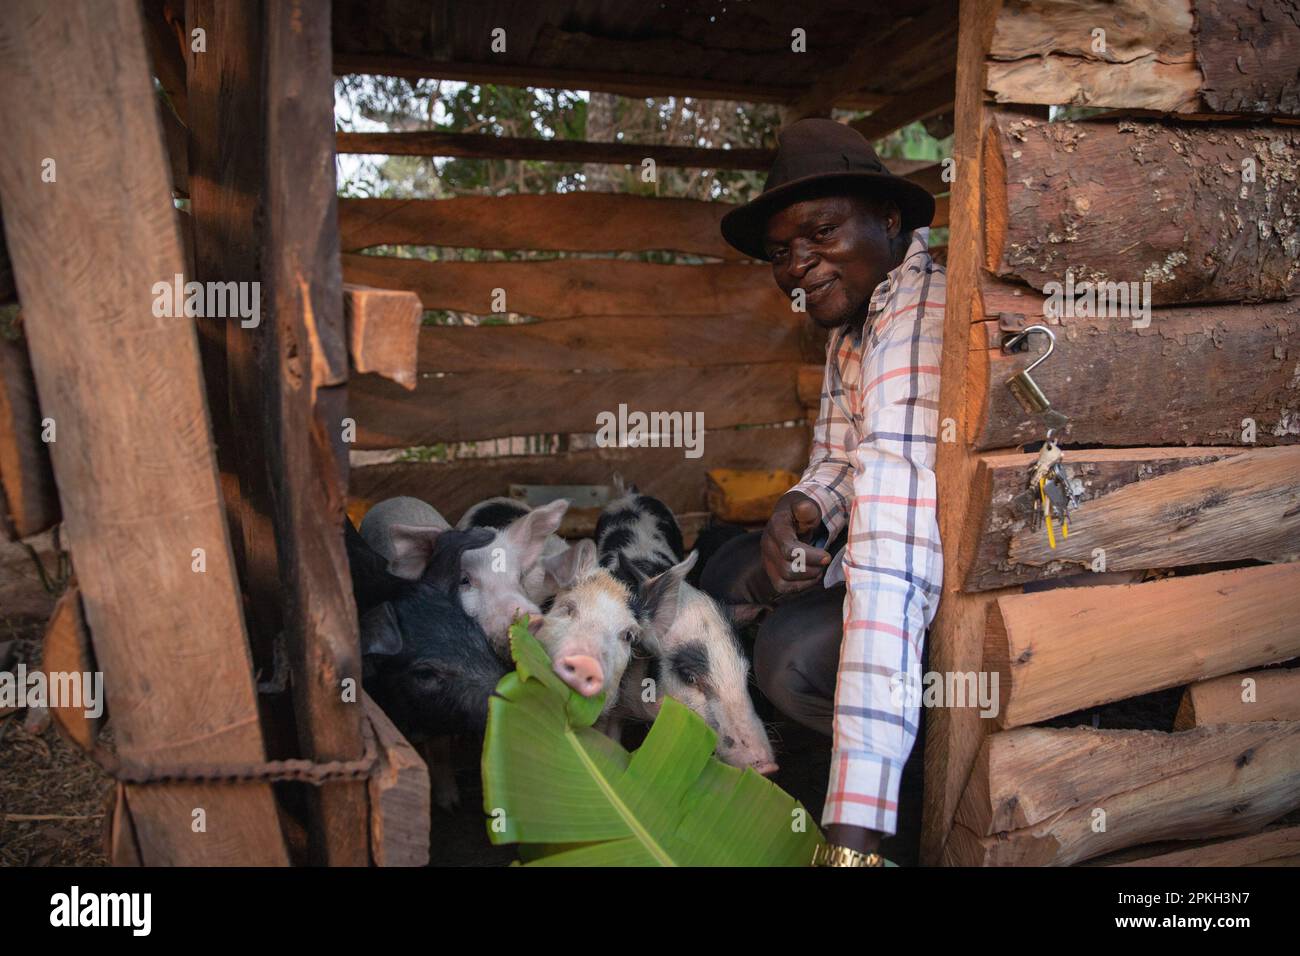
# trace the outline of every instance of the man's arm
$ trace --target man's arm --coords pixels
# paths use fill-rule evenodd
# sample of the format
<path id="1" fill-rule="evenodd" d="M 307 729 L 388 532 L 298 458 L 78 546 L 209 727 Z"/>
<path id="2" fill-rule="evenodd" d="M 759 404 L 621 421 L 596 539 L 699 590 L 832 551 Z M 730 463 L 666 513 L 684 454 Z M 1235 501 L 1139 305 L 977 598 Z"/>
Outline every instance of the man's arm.
<path id="1" fill-rule="evenodd" d="M 831 840 L 874 850 L 880 835 L 896 832 L 900 774 L 916 739 L 922 644 L 940 594 L 942 565 L 936 516 L 935 446 L 938 420 L 939 375 L 943 313 L 943 275 L 909 275 L 915 286 L 880 317 L 883 323 L 880 339 L 867 357 L 863 375 L 863 441 L 848 455 L 853 468 L 853 504 L 845 566 L 847 586 L 844 631 L 837 682 L 831 776 L 822 823 L 831 828 Z"/>

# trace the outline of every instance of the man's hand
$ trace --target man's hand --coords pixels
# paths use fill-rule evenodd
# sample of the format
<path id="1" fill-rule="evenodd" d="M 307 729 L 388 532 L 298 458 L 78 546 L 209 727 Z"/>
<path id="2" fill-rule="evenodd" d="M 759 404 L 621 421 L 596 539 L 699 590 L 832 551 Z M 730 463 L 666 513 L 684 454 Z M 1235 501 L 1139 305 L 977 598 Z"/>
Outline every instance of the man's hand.
<path id="1" fill-rule="evenodd" d="M 813 499 L 799 491 L 790 491 L 779 500 L 764 530 L 761 545 L 763 567 L 773 587 L 778 594 L 794 593 L 808 589 L 821 577 L 831 558 L 828 552 L 807 543 L 821 522 L 820 508 Z"/>

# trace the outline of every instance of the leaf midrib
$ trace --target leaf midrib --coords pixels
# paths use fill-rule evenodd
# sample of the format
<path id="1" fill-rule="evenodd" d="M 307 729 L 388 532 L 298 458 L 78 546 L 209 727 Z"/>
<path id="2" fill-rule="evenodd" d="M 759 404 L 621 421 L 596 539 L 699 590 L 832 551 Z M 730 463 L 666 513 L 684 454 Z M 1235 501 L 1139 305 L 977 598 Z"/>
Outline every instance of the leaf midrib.
<path id="1" fill-rule="evenodd" d="M 580 760 L 589 771 L 604 794 L 632 831 L 634 836 L 638 838 L 656 860 L 663 866 L 676 866 L 675 862 L 661 845 L 651 837 L 650 832 L 643 826 L 627 804 L 618 794 L 610 782 L 600 771 L 583 746 L 572 728 L 566 728 L 565 735 Z"/>

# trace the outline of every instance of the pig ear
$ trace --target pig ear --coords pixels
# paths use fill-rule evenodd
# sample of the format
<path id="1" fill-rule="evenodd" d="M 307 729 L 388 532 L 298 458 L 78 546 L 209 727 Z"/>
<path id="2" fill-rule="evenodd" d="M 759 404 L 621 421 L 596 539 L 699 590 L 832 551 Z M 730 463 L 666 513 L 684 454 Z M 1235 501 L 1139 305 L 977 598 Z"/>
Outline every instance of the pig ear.
<path id="1" fill-rule="evenodd" d="M 520 568 L 529 569 L 541 559 L 547 537 L 558 530 L 570 502 L 566 499 L 559 499 L 555 501 L 535 509 L 510 524 L 507 530 L 508 541 L 520 553 Z"/>
<path id="2" fill-rule="evenodd" d="M 363 655 L 382 655 L 389 656 L 397 654 L 401 651 L 402 644 L 400 630 L 395 612 L 390 602 L 384 602 L 362 615 L 360 622 L 361 647 Z"/>
<path id="3" fill-rule="evenodd" d="M 740 628 L 749 625 L 765 611 L 769 609 L 766 605 L 758 604 L 724 604 L 723 608 L 727 617 L 734 627 Z"/>
<path id="4" fill-rule="evenodd" d="M 389 573 L 407 580 L 418 580 L 423 574 L 433 553 L 437 540 L 444 530 L 434 527 L 397 524 L 390 527 L 389 532 L 392 553 L 388 565 Z"/>
<path id="5" fill-rule="evenodd" d="M 496 532 L 488 528 L 473 528 L 466 531 L 446 531 L 438 538 L 434 553 L 425 570 L 423 580 L 442 588 L 446 593 L 453 594 L 458 590 L 462 575 L 462 558 L 465 552 L 485 547 L 495 539 Z"/>
<path id="6" fill-rule="evenodd" d="M 618 554 L 618 562 L 619 570 L 627 577 L 634 581 L 636 586 L 639 590 L 643 588 L 649 578 L 636 564 L 627 557 L 626 553 L 620 551 Z"/>
<path id="7" fill-rule="evenodd" d="M 647 619 L 651 622 L 654 632 L 659 635 L 666 634 L 671 627 L 679 611 L 686 577 L 698 559 L 698 551 L 693 551 L 683 561 L 647 581 L 642 588 L 642 599 Z"/>
<path id="8" fill-rule="evenodd" d="M 557 591 L 572 587 L 599 569 L 597 553 L 595 542 L 590 539 L 582 539 L 568 547 L 565 551 L 543 559 L 547 583 Z"/>

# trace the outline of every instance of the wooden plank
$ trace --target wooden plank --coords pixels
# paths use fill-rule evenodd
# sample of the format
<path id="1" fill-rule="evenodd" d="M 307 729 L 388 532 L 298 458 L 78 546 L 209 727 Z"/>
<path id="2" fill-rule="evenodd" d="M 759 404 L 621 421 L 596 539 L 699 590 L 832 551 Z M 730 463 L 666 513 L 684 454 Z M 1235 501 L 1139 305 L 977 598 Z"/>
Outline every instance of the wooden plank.
<path id="1" fill-rule="evenodd" d="M 1167 839 L 1199 839 L 1248 833 L 1300 807 L 1300 723 L 1272 722 L 1202 728 L 1174 734 L 1151 731 L 1022 728 L 991 735 L 985 743 L 960 806 L 945 860 L 952 865 L 1068 865 L 1135 845 Z M 1105 812 L 1105 829 L 1094 828 L 1098 810 Z"/>
<path id="2" fill-rule="evenodd" d="M 344 307 L 352 366 L 356 372 L 371 372 L 384 376 L 408 389 L 415 389 L 417 356 L 423 310 L 417 296 L 413 293 L 351 285 L 344 285 Z"/>
<path id="3" fill-rule="evenodd" d="M 1141 0 L 1110 2 L 1079 0 L 1066 5 L 1033 0 L 1015 0 L 1006 4 L 997 22 L 989 55 L 986 86 L 997 102 L 1144 108 L 1168 112 L 1193 111 L 1200 103 L 1201 76 L 1193 52 L 1194 17 L 1190 0 L 1154 4 Z M 1095 28 L 1104 30 L 1105 53 L 1093 50 Z"/>
<path id="4" fill-rule="evenodd" d="M 1170 841 L 1152 846 L 1136 848 L 1087 862 L 1085 866 L 1148 867 L 1232 867 L 1262 865 L 1284 865 L 1283 860 L 1300 856 L 1300 826 L 1277 824 L 1251 835 L 1202 842 Z"/>
<path id="5" fill-rule="evenodd" d="M 366 719 L 370 721 L 380 759 L 379 769 L 369 780 L 371 849 L 374 865 L 383 867 L 428 866 L 429 858 L 431 797 L 428 767 L 416 750 L 402 735 L 374 701 L 363 692 Z"/>
<path id="6" fill-rule="evenodd" d="M 986 255 L 988 268 L 999 275 L 1013 277 L 1041 291 L 1051 282 L 1064 282 L 1067 271 L 1094 282 L 1149 282 L 1150 304 L 1283 299 L 1300 291 L 1296 237 L 1277 232 L 1277 209 L 1300 208 L 1300 180 L 1291 174 L 1300 161 L 1300 129 L 1253 127 L 1226 131 L 1215 125 L 1093 121 L 1051 124 L 1007 119 L 990 128 L 985 140 Z M 1243 182 L 1243 158 L 1255 160 L 1255 183 Z"/>
<path id="7" fill-rule="evenodd" d="M 97 660 L 104 673 L 119 755 L 143 766 L 201 762 L 257 762 L 265 758 L 235 576 L 219 497 L 193 327 L 183 320 L 153 316 L 150 290 L 156 281 L 182 271 L 182 258 L 137 3 L 69 2 L 54 10 L 35 0 L 14 0 L 0 17 L 0 120 L 10 135 L 0 159 L 0 188 L 33 366 L 45 413 L 57 421 L 58 439 L 50 448 Z M 269 784 L 216 787 L 177 783 L 164 787 L 127 787 L 141 852 L 146 865 L 284 864 L 287 860 Z M 39 188 L 42 159 L 57 159 L 58 186 Z M 194 807 L 204 808 L 208 838 L 196 838 L 190 824 Z M 29 122 L 32 102 L 44 104 L 46 121 L 39 127 Z M 193 572 L 194 548 L 204 548 L 206 572 Z"/>
<path id="8" fill-rule="evenodd" d="M 394 55 L 373 55 L 339 52 L 334 57 L 335 75 L 368 74 L 404 77 L 410 79 L 432 78 L 473 83 L 599 91 L 635 97 L 688 96 L 756 102 L 786 103 L 802 94 L 802 87 L 794 86 L 726 82 L 671 74 L 653 75 L 638 73 L 580 70 L 523 64 L 447 62 Z M 877 109 L 891 99 L 884 94 L 861 90 L 846 92 L 835 99 L 835 105 L 848 109 Z"/>
<path id="9" fill-rule="evenodd" d="M 188 98 L 185 59 L 183 51 L 188 45 L 182 40 L 186 35 L 184 25 L 179 16 L 181 5 L 174 0 L 142 0 L 143 22 L 151 70 L 183 124 L 188 118 Z"/>
<path id="10" fill-rule="evenodd" d="M 1238 723 L 1281 720 L 1300 720 L 1300 668 L 1272 668 L 1263 670 L 1227 675 L 1216 679 L 1199 681 L 1188 686 L 1184 693 L 1175 721 L 1176 731 L 1222 723 Z"/>
<path id="11" fill-rule="evenodd" d="M 947 268 L 947 296 L 939 416 L 941 432 L 950 419 L 962 435 L 980 388 L 967 380 L 967 351 L 971 330 L 970 308 L 975 296 L 983 252 L 981 243 L 980 146 L 987 118 L 981 93 L 984 61 L 1001 1 L 960 4 L 953 150 L 952 219 Z M 937 447 L 938 516 L 945 563 L 944 588 L 929 636 L 930 668 L 944 672 L 972 672 L 980 669 L 988 597 L 960 592 L 962 552 L 970 535 L 972 485 L 977 465 L 962 441 L 940 441 Z M 934 708 L 927 712 L 922 826 L 920 856 L 924 865 L 939 865 L 954 813 L 987 726 L 974 708 Z"/>
<path id="12" fill-rule="evenodd" d="M 1300 81 L 1295 66 L 1300 60 L 1300 25 L 1293 0 L 1262 0 L 1246 5 L 1230 0 L 1193 0 L 1196 19 L 1196 61 L 1205 78 L 1202 92 L 1208 108 L 1215 112 L 1300 115 Z"/>
<path id="13" fill-rule="evenodd" d="M 904 126 L 953 109 L 957 77 L 950 72 L 920 87 L 898 96 L 894 100 L 862 119 L 856 120 L 848 124 L 869 140 L 879 139 Z"/>
<path id="14" fill-rule="evenodd" d="M 47 444 L 41 440 L 42 418 L 26 344 L 22 338 L 7 339 L 0 335 L 0 534 L 7 538 L 25 538 L 50 528 L 59 521 L 60 509 Z"/>
<path id="15" fill-rule="evenodd" d="M 710 317 L 578 318 L 514 325 L 466 326 L 425 326 L 419 330 L 419 369 L 422 373 L 545 370 L 564 372 L 576 369 L 598 370 L 668 368 L 716 364 L 721 357 L 734 364 L 797 362 L 801 357 L 799 316 L 777 319 L 743 313 L 735 315 Z"/>
<path id="16" fill-rule="evenodd" d="M 265 155 L 263 55 L 264 19 L 260 3 L 189 0 L 185 21 L 215 41 L 205 52 L 189 51 L 185 72 L 189 104 L 190 201 L 195 279 L 204 282 L 237 282 L 253 290 L 261 279 L 259 214 L 265 197 Z M 254 667 L 267 675 L 275 669 L 275 637 L 283 630 L 280 568 L 272 516 L 271 476 L 267 470 L 266 381 L 263 373 L 264 327 L 244 328 L 241 321 L 218 317 L 196 318 L 223 492 L 236 566 L 243 591 Z M 267 715 L 271 749 L 293 748 L 292 715 L 282 701 L 275 701 Z"/>
<path id="17" fill-rule="evenodd" d="M 427 245 L 511 250 L 524 249 L 588 252 L 667 250 L 733 260 L 745 258 L 722 239 L 719 222 L 733 204 L 674 198 L 659 198 L 610 193 L 577 192 L 565 194 L 482 196 L 465 196 L 448 199 L 340 199 L 341 246 L 346 253 L 380 245 Z"/>
<path id="18" fill-rule="evenodd" d="M 160 121 L 163 129 L 170 167 L 173 192 L 182 197 L 188 196 L 188 143 L 189 131 L 176 114 L 167 104 L 160 101 L 159 106 Z"/>
<path id="19" fill-rule="evenodd" d="M 1255 443 L 1262 446 L 1300 441 L 1300 393 L 1295 386 L 1300 348 L 1300 299 L 1274 303 L 1154 309 L 1145 328 L 1133 328 L 1131 318 L 1062 317 L 1058 322 L 1053 356 L 1034 370 L 1033 377 L 1055 406 L 1069 414 L 1069 423 L 1057 433 L 1063 443 L 1120 446 L 1176 444 L 1211 445 L 1240 442 L 1245 418 L 1255 421 Z M 1027 413 L 1004 384 L 1045 350 L 1042 338 L 1030 339 L 1032 353 L 1004 354 L 999 321 L 1012 318 L 1023 326 L 1043 322 L 1044 298 L 1027 290 L 1015 303 L 995 291 L 982 298 L 988 320 L 973 335 L 970 363 L 981 363 L 985 392 L 968 437 L 975 450 L 1014 446 L 1043 439 L 1042 419 Z M 1018 310 L 988 314 L 988 308 Z"/>
<path id="20" fill-rule="evenodd" d="M 45 630 L 40 667 L 50 681 L 50 675 L 59 674 L 79 675 L 93 674 L 97 671 L 82 608 L 80 591 L 73 581 L 60 597 Z M 50 711 L 54 721 L 64 734 L 83 751 L 88 752 L 94 747 L 104 716 L 88 716 L 89 703 L 84 696 L 80 699 L 83 706 L 51 706 Z M 87 688 L 82 684 L 83 696 Z"/>
<path id="21" fill-rule="evenodd" d="M 1300 445 L 1254 450 L 1223 448 L 1078 450 L 1067 454 L 1067 473 L 1084 481 L 1083 505 L 1070 516 L 1069 538 L 1061 539 L 1059 526 L 1055 549 L 1050 548 L 1045 531 L 1029 530 L 1026 477 L 1035 455 L 985 456 L 976 479 L 976 493 L 988 505 L 974 509 L 981 528 L 963 588 L 976 591 L 1090 571 L 1098 548 L 1104 549 L 1106 571 L 1123 571 L 1253 559 L 1271 562 L 1296 560 L 1300 553 L 1296 535 L 1300 528 Z"/>
<path id="22" fill-rule="evenodd" d="M 678 448 L 593 448 L 552 455 L 534 455 L 458 460 L 450 463 L 406 462 L 354 467 L 349 491 L 353 496 L 373 502 L 403 494 L 430 500 L 449 520 L 485 498 L 508 493 L 510 484 L 607 484 L 616 472 L 679 514 L 705 510 L 706 471 L 715 467 L 803 469 L 807 464 L 810 438 L 808 427 L 791 427 L 709 430 L 705 435 L 702 458 L 686 459 Z"/>
<path id="23" fill-rule="evenodd" d="M 0 305 L 6 305 L 16 301 L 17 293 L 12 267 L 5 242 L 3 224 L 4 220 L 0 219 Z"/>
<path id="24" fill-rule="evenodd" d="M 800 474 L 792 471 L 716 468 L 707 473 L 707 499 L 710 512 L 723 521 L 744 524 L 765 523 L 771 516 L 779 499 L 799 481 Z"/>
<path id="25" fill-rule="evenodd" d="M 706 428 L 780 422 L 804 417 L 796 395 L 796 366 L 793 362 L 766 364 L 638 369 L 586 372 L 522 371 L 503 376 L 495 371 L 456 374 L 439 377 L 422 376 L 414 394 L 375 376 L 358 378 L 351 385 L 351 411 L 357 423 L 357 449 L 397 448 L 446 442 L 545 433 L 594 433 L 599 427 L 597 416 L 606 411 L 617 416 L 622 404 L 630 411 L 677 411 L 684 415 L 702 414 Z"/>
<path id="26" fill-rule="evenodd" d="M 426 309 L 450 309 L 486 315 L 493 314 L 494 296 L 504 299 L 504 310 L 545 319 L 587 316 L 693 316 L 722 315 L 745 311 L 778 317 L 793 315 L 791 304 L 771 282 L 769 266 L 743 263 L 671 265 L 603 259 L 562 259 L 545 261 L 495 262 L 430 261 L 379 256 L 347 254 L 341 258 L 346 282 L 417 292 Z"/>
<path id="27" fill-rule="evenodd" d="M 347 402 L 348 355 L 339 267 L 333 131 L 333 89 L 330 71 L 330 12 L 327 0 L 303 0 L 293 4 L 267 4 L 265 14 L 266 175 L 265 238 L 261 265 L 266 299 L 272 310 L 263 357 L 264 382 L 274 383 L 267 409 L 271 437 L 268 458 L 271 474 L 278 478 L 273 515 L 281 563 L 285 629 L 302 751 L 315 760 L 356 759 L 362 755 L 362 707 L 344 702 L 344 681 L 360 687 L 361 667 L 357 618 L 341 531 L 344 522 L 347 460 L 342 434 Z M 364 780 L 329 784 L 310 793 L 312 860 L 333 865 L 365 865 L 369 862 L 367 789 Z"/>
<path id="28" fill-rule="evenodd" d="M 432 130 L 401 132 L 341 132 L 337 134 L 337 153 L 546 161 L 577 164 L 594 163 L 640 166 L 646 158 L 652 158 L 659 167 L 694 167 L 722 170 L 762 170 L 770 167 L 775 150 L 761 149 L 727 149 L 616 142 L 602 142 L 498 136 L 484 133 L 457 133 Z"/>
<path id="29" fill-rule="evenodd" d="M 1171 578 L 1140 584 L 1056 590 L 1000 597 L 991 605 L 983 667 L 999 676 L 1000 704 L 995 720 L 999 728 L 1018 727 L 1114 701 L 1300 656 L 1300 564 L 1290 563 Z"/>

